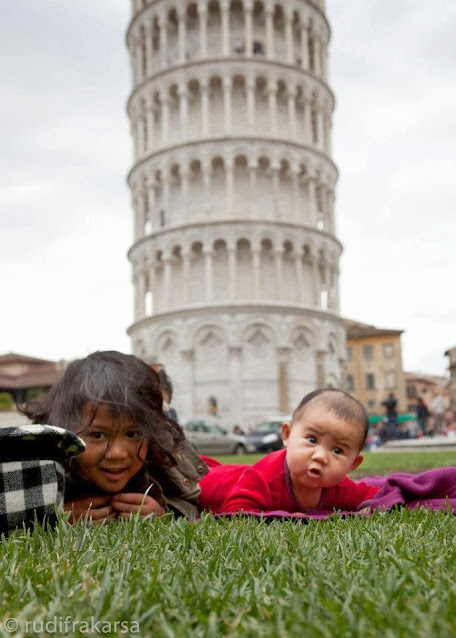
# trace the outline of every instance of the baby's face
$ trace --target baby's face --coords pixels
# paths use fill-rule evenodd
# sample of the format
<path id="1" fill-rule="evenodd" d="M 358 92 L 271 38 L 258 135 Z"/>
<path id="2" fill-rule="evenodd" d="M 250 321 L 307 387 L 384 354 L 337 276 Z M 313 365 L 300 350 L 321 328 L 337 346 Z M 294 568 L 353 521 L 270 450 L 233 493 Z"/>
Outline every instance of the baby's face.
<path id="1" fill-rule="evenodd" d="M 294 424 L 284 423 L 282 427 L 282 435 L 284 444 L 287 449 L 287 463 L 291 476 L 293 487 L 297 489 L 332 487 L 338 483 L 361 463 L 362 457 L 359 453 L 362 442 L 362 435 L 360 426 L 342 420 L 320 402 L 308 404 Z"/>
<path id="2" fill-rule="evenodd" d="M 129 419 L 121 418 L 119 423 L 114 423 L 112 413 L 106 405 L 99 405 L 95 417 L 89 427 L 80 434 L 86 444 L 86 450 L 77 458 L 83 475 L 101 490 L 105 492 L 117 493 L 122 491 L 134 475 L 138 473 L 143 465 L 147 447 L 145 442 L 140 438 L 138 430 Z M 83 418 L 85 423 L 89 423 L 92 413 L 89 405 L 84 407 Z"/>

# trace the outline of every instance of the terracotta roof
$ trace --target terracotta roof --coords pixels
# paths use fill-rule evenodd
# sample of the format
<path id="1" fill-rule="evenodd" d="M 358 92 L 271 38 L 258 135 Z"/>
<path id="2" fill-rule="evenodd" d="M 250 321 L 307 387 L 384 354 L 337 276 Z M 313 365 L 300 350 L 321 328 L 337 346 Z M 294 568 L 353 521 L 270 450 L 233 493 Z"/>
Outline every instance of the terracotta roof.
<path id="1" fill-rule="evenodd" d="M 373 325 L 356 322 L 349 320 L 345 320 L 347 331 L 347 339 L 351 339 L 384 336 L 400 336 L 405 330 L 377 328 Z"/>
<path id="2" fill-rule="evenodd" d="M 46 363 L 55 364 L 55 362 L 49 360 L 32 357 L 25 355 L 18 354 L 18 353 L 11 352 L 0 356 L 0 365 L 4 364 L 17 363 L 42 363 L 40 364 Z"/>

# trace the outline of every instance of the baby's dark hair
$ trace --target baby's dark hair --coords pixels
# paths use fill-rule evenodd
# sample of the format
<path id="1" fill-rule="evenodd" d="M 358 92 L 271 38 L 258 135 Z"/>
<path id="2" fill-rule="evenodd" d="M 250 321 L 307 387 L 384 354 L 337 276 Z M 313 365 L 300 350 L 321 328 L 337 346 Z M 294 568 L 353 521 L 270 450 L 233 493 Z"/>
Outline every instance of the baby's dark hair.
<path id="1" fill-rule="evenodd" d="M 95 417 L 98 406 L 102 404 L 110 409 L 115 424 L 121 417 L 130 419 L 138 429 L 139 433 L 148 443 L 147 462 L 173 466 L 176 462 L 172 453 L 184 439 L 184 434 L 180 426 L 174 421 L 166 416 L 162 409 L 162 395 L 158 374 L 138 357 L 114 351 L 100 351 L 70 363 L 62 376 L 52 388 L 42 401 L 32 401 L 20 410 L 35 423 L 56 425 L 80 434 L 88 427 Z M 82 424 L 84 408 L 91 407 L 91 419 L 89 423 Z"/>
<path id="2" fill-rule="evenodd" d="M 341 390 L 335 389 L 320 389 L 307 394 L 301 401 L 293 413 L 292 418 L 292 423 L 294 423 L 305 414 L 305 411 L 311 402 L 318 401 L 342 420 L 359 426 L 361 433 L 361 442 L 360 449 L 362 449 L 366 440 L 369 428 L 368 418 L 365 410 L 362 404 L 351 395 Z"/>

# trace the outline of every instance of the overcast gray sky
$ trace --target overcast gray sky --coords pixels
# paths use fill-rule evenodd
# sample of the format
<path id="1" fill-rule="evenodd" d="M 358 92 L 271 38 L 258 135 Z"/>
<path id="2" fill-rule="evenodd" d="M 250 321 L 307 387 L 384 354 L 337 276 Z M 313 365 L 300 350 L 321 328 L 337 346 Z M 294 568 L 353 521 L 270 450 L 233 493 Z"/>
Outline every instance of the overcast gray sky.
<path id="1" fill-rule="evenodd" d="M 97 349 L 131 350 L 126 330 L 132 319 L 132 293 L 130 268 L 126 255 L 132 236 L 132 212 L 126 178 L 131 162 L 131 145 L 125 105 L 130 88 L 129 61 L 124 41 L 130 12 L 128 0 L 14 0 L 0 21 L 0 269 L 1 275 L 0 354 L 11 351 L 49 359 L 76 358 Z M 384 327 L 403 329 L 403 360 L 405 369 L 444 375 L 446 368 L 445 349 L 456 345 L 454 281 L 455 277 L 456 131 L 456 1 L 444 0 L 327 0 L 327 11 L 333 33 L 330 55 L 330 82 L 337 99 L 333 130 L 334 159 L 341 173 L 336 195 L 337 230 L 345 249 L 341 264 L 341 302 L 343 316 Z"/>

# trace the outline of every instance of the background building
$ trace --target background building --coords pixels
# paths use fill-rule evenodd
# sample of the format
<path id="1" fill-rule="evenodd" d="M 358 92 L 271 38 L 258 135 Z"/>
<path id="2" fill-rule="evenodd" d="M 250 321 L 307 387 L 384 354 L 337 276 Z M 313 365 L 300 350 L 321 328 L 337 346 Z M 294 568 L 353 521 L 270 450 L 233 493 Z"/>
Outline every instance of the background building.
<path id="1" fill-rule="evenodd" d="M 19 404 L 49 389 L 59 378 L 64 370 L 65 362 L 56 362 L 27 356 L 11 352 L 0 356 L 0 393 L 9 393 L 15 402 Z"/>
<path id="2" fill-rule="evenodd" d="M 448 356 L 449 360 L 449 365 L 448 367 L 450 375 L 449 388 L 449 398 L 450 406 L 452 410 L 456 410 L 456 347 L 454 347 L 449 349 L 445 352 L 445 356 Z"/>
<path id="3" fill-rule="evenodd" d="M 416 407 L 418 398 L 421 397 L 431 413 L 433 408 L 432 404 L 434 397 L 438 394 L 442 395 L 444 402 L 445 409 L 449 408 L 450 400 L 450 386 L 448 377 L 433 375 L 427 375 L 423 373 L 407 372 L 405 374 L 407 401 L 407 410 L 416 414 Z"/>
<path id="4" fill-rule="evenodd" d="M 339 315 L 339 259 L 342 248 L 335 235 L 334 194 L 338 173 L 331 157 L 331 122 L 335 99 L 327 83 L 327 63 L 330 32 L 322 0 L 159 0 L 147 2 L 135 0 L 127 38 L 134 85 L 128 104 L 134 147 L 134 162 L 128 178 L 134 207 L 134 242 L 130 250 L 135 296 L 134 323 L 129 329 L 133 352 L 146 360 L 163 362 L 175 386 L 173 403 L 181 417 L 206 414 L 215 405 L 222 422 L 250 424 L 270 413 L 289 412 L 306 392 L 323 385 L 339 386 L 341 379 L 341 363 L 345 356 L 345 326 Z"/>
<path id="5" fill-rule="evenodd" d="M 381 329 L 371 325 L 347 320 L 347 362 L 345 370 L 345 389 L 359 400 L 365 407 L 369 414 L 384 414 L 385 408 L 381 404 L 391 392 L 395 395 L 398 401 L 397 411 L 407 411 L 407 402 L 405 380 L 402 365 L 401 330 Z"/>

